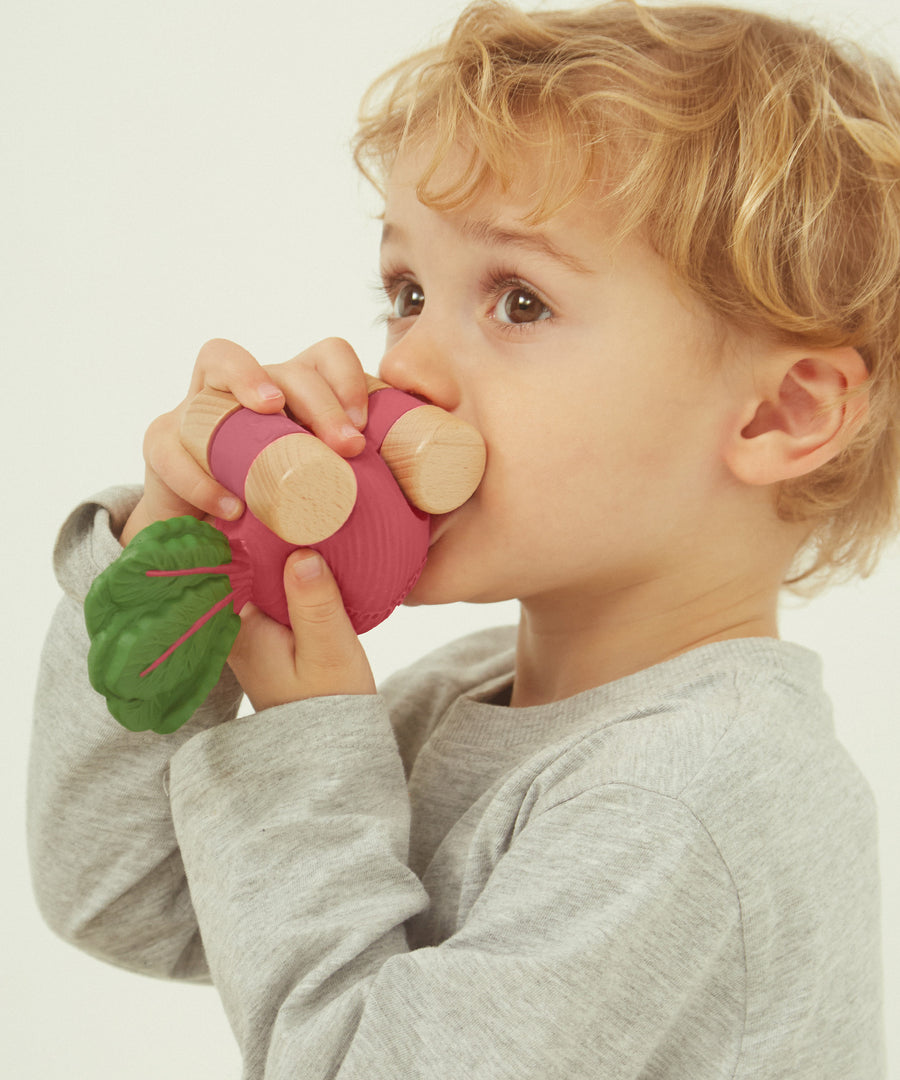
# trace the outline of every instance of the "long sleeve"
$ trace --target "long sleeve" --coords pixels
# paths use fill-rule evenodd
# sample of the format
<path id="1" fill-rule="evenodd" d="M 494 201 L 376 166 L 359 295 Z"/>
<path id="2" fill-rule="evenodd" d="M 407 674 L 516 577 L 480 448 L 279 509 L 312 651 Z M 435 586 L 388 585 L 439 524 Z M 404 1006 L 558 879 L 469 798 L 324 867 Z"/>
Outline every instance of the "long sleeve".
<path id="1" fill-rule="evenodd" d="M 733 884 L 705 830 L 679 802 L 623 785 L 546 799 L 529 813 L 510 800 L 507 821 L 484 824 L 489 844 L 469 848 L 485 883 L 476 898 L 468 897 L 457 930 L 434 947 L 409 948 L 404 925 L 425 911 L 430 899 L 406 863 L 411 808 L 400 762 L 380 697 L 318 699 L 272 710 L 196 737 L 175 755 L 170 772 L 173 817 L 214 979 L 243 1052 L 247 1080 L 303 1078 L 514 1078 L 626 1078 L 650 1075 L 657 1054 L 674 1055 L 667 1036 L 679 1015 L 697 1021 L 677 1075 L 720 1076 L 703 1065 L 704 1038 L 720 1041 L 733 1002 L 728 986 L 708 985 L 706 975 L 722 954 L 739 947 L 739 912 Z M 736 1043 L 708 1056 L 714 1062 L 739 1051 Z"/>
<path id="2" fill-rule="evenodd" d="M 138 495 L 135 489 L 114 489 L 79 507 L 65 524 L 56 548 L 56 571 L 64 593 L 45 641 L 36 694 L 28 789 L 28 838 L 34 890 L 45 920 L 62 937 L 105 960 L 149 974 L 199 979 L 206 978 L 206 964 L 173 827 L 165 784 L 170 756 L 192 735 L 235 714 L 242 694 L 228 670 L 209 699 L 182 731 L 172 737 L 127 732 L 109 715 L 104 699 L 91 688 L 87 675 L 87 639 L 82 603 L 91 582 L 120 552 L 116 534 Z"/>

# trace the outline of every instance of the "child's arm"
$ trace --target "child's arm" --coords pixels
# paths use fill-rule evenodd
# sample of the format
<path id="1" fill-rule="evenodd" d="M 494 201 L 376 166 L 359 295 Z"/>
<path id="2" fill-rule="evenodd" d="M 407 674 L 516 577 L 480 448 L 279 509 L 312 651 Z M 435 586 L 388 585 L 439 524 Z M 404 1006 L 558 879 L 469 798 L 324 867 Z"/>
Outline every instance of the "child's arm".
<path id="1" fill-rule="evenodd" d="M 47 921 L 65 938 L 111 961 L 154 974 L 199 977 L 206 969 L 175 837 L 165 788 L 169 759 L 181 743 L 207 727 L 234 718 L 243 692 L 230 671 L 181 733 L 164 737 L 126 732 L 112 719 L 102 698 L 89 687 L 83 600 L 94 578 L 120 553 L 120 545 L 151 521 L 179 514 L 213 512 L 225 490 L 197 465 L 177 435 L 185 404 L 152 424 L 145 439 L 146 483 L 142 492 L 121 493 L 81 507 L 64 527 L 56 552 L 57 573 L 65 594 L 46 641 L 37 694 L 29 792 L 29 835 L 35 891 Z M 355 353 L 343 342 L 330 340 L 285 364 L 264 371 L 241 347 L 222 341 L 211 342 L 200 352 L 186 403 L 204 384 L 226 389 L 263 412 L 289 405 L 296 416 L 334 448 L 351 455 L 361 435 L 351 425 L 344 404 L 363 425 L 368 401 L 365 377 Z M 316 630 L 295 656 L 291 633 L 258 613 L 250 613 L 235 658 L 251 698 L 262 704 L 351 688 L 348 673 L 356 672 L 357 693 L 374 690 L 367 661 L 346 617 L 331 576 L 327 572 L 305 592 L 314 599 Z M 322 622 L 323 603 L 333 611 L 328 627 Z M 334 630 L 341 646 L 337 659 L 329 629 Z M 293 608 L 298 625 L 302 619 L 303 602 Z"/>
<path id="2" fill-rule="evenodd" d="M 166 789 L 169 761 L 178 746 L 193 735 L 236 714 L 242 693 L 229 670 L 184 730 L 168 737 L 127 732 L 109 715 L 104 699 L 90 687 L 87 675 L 87 640 L 82 603 L 93 578 L 120 553 L 117 535 L 138 499 L 138 489 L 116 489 L 88 502 L 73 513 L 62 530 L 55 554 L 56 572 L 64 592 L 46 639 L 36 692 L 28 790 L 28 836 L 35 895 L 48 924 L 64 938 L 106 960 L 149 974 L 187 978 L 206 978 L 207 969 L 174 832 Z"/>

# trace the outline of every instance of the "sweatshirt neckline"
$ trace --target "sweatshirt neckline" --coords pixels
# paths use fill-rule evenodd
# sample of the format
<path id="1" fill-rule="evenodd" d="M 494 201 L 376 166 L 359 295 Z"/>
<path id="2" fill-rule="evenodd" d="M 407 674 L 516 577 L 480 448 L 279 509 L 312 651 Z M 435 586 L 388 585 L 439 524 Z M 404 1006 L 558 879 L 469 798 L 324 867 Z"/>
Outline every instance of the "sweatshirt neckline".
<path id="1" fill-rule="evenodd" d="M 777 680 L 803 694 L 822 693 L 822 664 L 818 654 L 798 644 L 780 639 L 762 637 L 734 639 L 703 645 L 645 669 L 554 702 L 536 706 L 514 707 L 496 703 L 496 697 L 511 686 L 514 676 L 514 654 L 507 669 L 461 694 L 451 705 L 435 732 L 442 739 L 483 744 L 487 741 L 520 746 L 532 737 L 546 739 L 549 730 L 562 737 L 589 721 L 595 728 L 625 717 L 657 711 L 668 701 L 689 696 L 693 687 L 716 680 L 732 681 L 741 674 L 750 679 Z"/>

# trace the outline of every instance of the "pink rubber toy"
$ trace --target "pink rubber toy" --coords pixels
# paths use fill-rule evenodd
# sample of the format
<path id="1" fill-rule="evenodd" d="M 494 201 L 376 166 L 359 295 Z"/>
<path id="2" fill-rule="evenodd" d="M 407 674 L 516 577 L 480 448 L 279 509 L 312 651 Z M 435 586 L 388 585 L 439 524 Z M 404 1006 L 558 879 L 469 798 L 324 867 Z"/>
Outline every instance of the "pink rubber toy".
<path id="1" fill-rule="evenodd" d="M 331 568 L 356 633 L 362 633 L 384 620 L 410 591 L 424 566 L 429 544 L 429 512 L 448 512 L 469 498 L 482 477 L 485 459 L 484 443 L 471 426 L 422 400 L 371 379 L 365 449 L 356 457 L 343 460 L 287 415 L 257 414 L 217 391 L 204 391 L 193 413 L 189 410 L 182 433 L 187 446 L 214 477 L 246 501 L 247 509 L 238 521 L 216 520 L 215 525 L 228 537 L 235 561 L 250 570 L 242 575 L 233 607 L 238 611 L 248 599 L 285 626 L 289 622 L 282 581 L 287 556 L 300 545 L 318 550 Z M 262 495 L 251 489 L 250 476 L 266 472 Z M 329 503 L 323 518 L 322 504 Z"/>

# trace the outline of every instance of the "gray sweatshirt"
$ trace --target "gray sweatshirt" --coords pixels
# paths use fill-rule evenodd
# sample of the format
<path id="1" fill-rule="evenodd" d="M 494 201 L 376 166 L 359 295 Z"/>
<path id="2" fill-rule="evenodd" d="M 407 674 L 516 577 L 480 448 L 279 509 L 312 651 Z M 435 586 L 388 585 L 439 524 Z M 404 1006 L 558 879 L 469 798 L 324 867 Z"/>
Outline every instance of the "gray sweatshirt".
<path id="1" fill-rule="evenodd" d="M 441 650 L 390 679 L 377 696 L 317 698 L 234 720 L 241 692 L 228 673 L 192 720 L 175 735 L 133 734 L 119 727 L 87 683 L 82 601 L 91 580 L 119 551 L 112 532 L 130 510 L 132 494 L 118 490 L 76 510 L 60 534 L 56 568 L 65 594 L 48 635 L 37 697 L 29 793 L 29 835 L 36 894 L 47 921 L 60 935 L 108 961 L 157 976 L 213 980 L 240 1045 L 246 1079 L 621 1080 L 875 1080 L 884 1076 L 875 809 L 868 787 L 836 739 L 816 655 L 772 638 L 720 642 L 552 705 L 516 710 L 497 703 L 513 680 L 514 630 L 484 631 Z"/>

